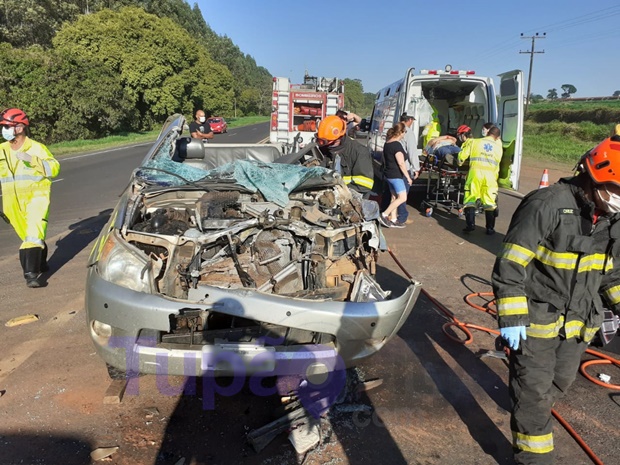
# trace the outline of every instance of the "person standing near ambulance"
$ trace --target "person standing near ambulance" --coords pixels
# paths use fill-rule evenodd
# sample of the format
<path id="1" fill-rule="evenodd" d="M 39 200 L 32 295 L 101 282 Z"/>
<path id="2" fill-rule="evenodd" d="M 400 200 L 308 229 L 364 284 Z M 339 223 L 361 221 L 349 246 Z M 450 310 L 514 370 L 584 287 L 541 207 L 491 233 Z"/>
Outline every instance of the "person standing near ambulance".
<path id="1" fill-rule="evenodd" d="M 475 218 L 477 201 L 480 200 L 485 211 L 486 232 L 489 236 L 495 233 L 495 211 L 497 207 L 498 181 L 499 169 L 503 151 L 499 128 L 493 126 L 488 131 L 487 136 L 479 139 L 467 139 L 463 144 L 458 156 L 458 163 L 461 167 L 469 158 L 469 168 L 464 189 L 464 213 L 466 221 L 466 226 L 462 231 L 468 233 L 475 230 Z"/>
<path id="2" fill-rule="evenodd" d="M 547 188 L 532 191 L 523 200 L 515 212 L 494 265 L 492 276 L 500 333 L 510 347 L 509 391 L 511 399 L 511 426 L 516 463 L 520 465 L 548 465 L 553 463 L 552 407 L 566 392 L 575 379 L 582 355 L 603 322 L 605 306 L 615 313 L 620 313 L 620 142 L 611 137 L 582 156 L 576 176 L 563 179 Z"/>
<path id="3" fill-rule="evenodd" d="M 27 116 L 21 109 L 9 108 L 0 113 L 0 124 L 2 128 L 2 135 L 6 142 L 0 144 L 0 182 L 2 190 L 2 209 L 22 242 L 19 251 L 20 260 L 27 286 L 31 288 L 41 287 L 40 276 L 43 271 L 47 271 L 47 247 L 45 240 L 47 231 L 51 186 L 51 179 L 57 176 L 60 170 L 59 162 L 55 159 L 46 146 L 29 138 L 26 131 L 30 124 Z"/>

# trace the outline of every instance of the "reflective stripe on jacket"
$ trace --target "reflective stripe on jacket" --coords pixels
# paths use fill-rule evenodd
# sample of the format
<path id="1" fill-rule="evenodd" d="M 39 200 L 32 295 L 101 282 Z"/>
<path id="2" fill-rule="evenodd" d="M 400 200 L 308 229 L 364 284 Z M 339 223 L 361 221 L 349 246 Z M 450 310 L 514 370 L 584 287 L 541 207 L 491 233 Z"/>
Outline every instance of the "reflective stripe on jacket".
<path id="1" fill-rule="evenodd" d="M 498 189 L 498 177 L 500 164 L 503 152 L 502 143 L 500 139 L 495 140 L 492 136 L 488 136 L 480 139 L 469 139 L 463 144 L 462 149 L 458 156 L 458 162 L 460 166 L 469 158 L 469 169 L 464 188 L 465 193 L 464 200 L 464 206 L 476 206 L 476 202 L 479 198 L 485 208 L 491 210 L 496 208 L 496 200 Z"/>
<path id="2" fill-rule="evenodd" d="M 332 151 L 340 156 L 341 173 L 345 182 L 350 187 L 363 194 L 372 190 L 374 183 L 374 171 L 372 157 L 369 151 L 362 145 L 348 137 L 344 137 L 340 146 Z"/>
<path id="3" fill-rule="evenodd" d="M 21 148 L 16 151 L 12 150 L 9 142 L 0 144 L 0 181 L 2 188 L 2 208 L 4 213 L 9 219 L 17 234 L 24 243 L 22 247 L 43 246 L 47 228 L 47 221 L 49 209 L 51 179 L 57 176 L 60 170 L 60 166 L 58 162 L 44 145 L 30 139 L 26 138 Z M 28 163 L 20 160 L 15 155 L 20 152 L 32 156 L 32 161 Z"/>
<path id="4" fill-rule="evenodd" d="M 550 338 L 560 335 L 567 338 L 576 337 L 588 343 L 603 322 L 603 304 L 600 294 L 616 312 L 620 301 L 620 215 L 609 217 L 602 216 L 593 224 L 594 204 L 587 200 L 580 185 L 583 179 L 577 177 L 561 180 L 548 188 L 534 191 L 526 196 L 515 213 L 493 270 L 493 283 L 500 327 L 526 325 L 528 337 Z"/>

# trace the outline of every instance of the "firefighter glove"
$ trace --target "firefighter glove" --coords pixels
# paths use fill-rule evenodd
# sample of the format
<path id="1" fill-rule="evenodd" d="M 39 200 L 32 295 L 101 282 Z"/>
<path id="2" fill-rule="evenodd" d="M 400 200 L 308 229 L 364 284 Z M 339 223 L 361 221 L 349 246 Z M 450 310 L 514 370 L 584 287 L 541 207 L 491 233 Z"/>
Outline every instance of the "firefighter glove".
<path id="1" fill-rule="evenodd" d="M 510 348 L 514 350 L 518 350 L 520 341 L 522 338 L 523 340 L 527 339 L 525 326 L 514 326 L 512 327 L 508 327 L 500 328 L 500 333 L 503 339 L 507 341 Z"/>

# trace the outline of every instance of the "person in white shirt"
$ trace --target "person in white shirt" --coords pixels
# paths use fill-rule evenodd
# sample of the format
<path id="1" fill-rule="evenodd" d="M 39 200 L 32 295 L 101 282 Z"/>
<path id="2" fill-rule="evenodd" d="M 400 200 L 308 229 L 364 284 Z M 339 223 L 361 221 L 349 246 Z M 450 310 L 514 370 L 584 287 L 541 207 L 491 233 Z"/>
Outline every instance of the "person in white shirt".
<path id="1" fill-rule="evenodd" d="M 406 127 L 406 131 L 405 135 L 401 141 L 403 147 L 407 153 L 406 164 L 412 179 L 418 179 L 420 172 L 420 163 L 419 158 L 415 154 L 417 143 L 412 127 L 415 120 L 413 116 L 409 115 L 405 112 L 400 116 L 400 121 L 404 123 Z"/>

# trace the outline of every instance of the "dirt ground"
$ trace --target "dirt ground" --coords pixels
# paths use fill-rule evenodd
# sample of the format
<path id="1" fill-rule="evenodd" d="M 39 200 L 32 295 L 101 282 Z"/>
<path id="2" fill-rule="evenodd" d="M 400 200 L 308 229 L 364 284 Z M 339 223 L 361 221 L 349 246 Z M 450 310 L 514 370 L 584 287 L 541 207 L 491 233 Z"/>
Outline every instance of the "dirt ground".
<path id="1" fill-rule="evenodd" d="M 85 247 L 50 278 L 48 287 L 28 293 L 18 277 L 3 276 L 0 299 L 21 297 L 22 303 L 0 308 L 1 323 L 10 317 L 32 311 L 40 316 L 37 322 L 13 328 L 2 327 L 0 346 L 0 464 L 92 464 L 89 453 L 96 448 L 119 446 L 115 453 L 99 462 L 118 465 L 149 464 L 193 465 L 206 464 L 430 464 L 512 464 L 511 455 L 506 366 L 501 359 L 480 357 L 481 353 L 494 349 L 494 336 L 475 331 L 472 344 L 462 345 L 450 340 L 441 329 L 447 319 L 427 297 L 421 294 L 411 316 L 397 336 L 378 353 L 351 372 L 360 380 L 382 379 L 382 386 L 350 396 L 345 402 L 334 406 L 320 424 L 320 445 L 305 454 L 297 454 L 283 432 L 258 454 L 246 442 L 248 432 L 269 422 L 282 410 L 279 396 L 257 397 L 245 386 L 233 396 L 215 395 L 210 384 L 197 379 L 143 377 L 133 380 L 120 404 L 106 405 L 101 402 L 110 382 L 104 365 L 94 353 L 87 336 L 83 306 L 84 265 L 90 247 Z M 500 197 L 501 212 L 495 236 L 486 236 L 482 227 L 469 236 L 462 236 L 463 220 L 438 208 L 430 219 L 421 214 L 414 197 L 409 208 L 415 223 L 405 228 L 385 231 L 391 250 L 430 296 L 452 311 L 458 319 L 495 329 L 494 318 L 467 305 L 463 297 L 472 292 L 488 292 L 492 264 L 520 195 L 503 193 Z M 556 407 L 571 420 L 606 464 L 619 463 L 618 399 L 579 376 L 574 391 L 589 401 L 561 403 Z M 549 168 L 550 183 L 571 172 L 563 165 L 528 162 L 522 168 L 520 193 L 537 188 L 544 168 Z M 568 434 L 556 424 L 557 463 L 586 464 L 592 463 Z M 407 279 L 388 253 L 381 254 L 378 275 L 383 285 L 397 293 L 407 285 Z M 15 256 L 0 259 L 0 267 L 14 265 Z M 96 227 L 83 233 L 90 242 L 96 235 Z M 592 404 L 604 413 L 596 418 L 590 414 Z M 205 409 L 206 399 L 215 399 L 215 409 Z M 608 370 L 617 381 L 620 371 Z"/>

